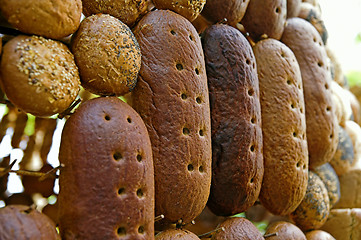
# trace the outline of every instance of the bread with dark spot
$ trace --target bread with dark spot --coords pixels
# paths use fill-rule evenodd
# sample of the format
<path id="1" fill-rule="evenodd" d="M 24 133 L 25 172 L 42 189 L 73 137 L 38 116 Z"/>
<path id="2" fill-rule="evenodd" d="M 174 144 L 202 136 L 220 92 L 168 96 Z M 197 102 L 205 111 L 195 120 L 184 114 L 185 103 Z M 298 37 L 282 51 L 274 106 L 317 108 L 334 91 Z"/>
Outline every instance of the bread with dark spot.
<path id="1" fill-rule="evenodd" d="M 261 112 L 259 98 L 259 89 L 255 58 L 250 45 L 246 39 L 237 29 L 225 24 L 216 24 L 207 29 L 203 35 L 203 47 L 205 55 L 210 100 L 212 135 L 212 177 L 211 192 L 207 204 L 211 211 L 218 215 L 229 216 L 242 212 L 253 205 L 257 199 L 260 191 L 263 174 Z"/>
<path id="2" fill-rule="evenodd" d="M 102 95 L 123 95 L 131 91 L 135 87 L 137 80 L 137 76 L 140 69 L 141 61 L 141 55 L 139 46 L 134 36 L 129 27 L 114 17 L 107 14 L 97 14 L 86 18 L 82 22 L 78 30 L 74 35 L 71 42 L 71 50 L 74 55 L 76 63 L 79 69 L 82 85 L 85 89 L 95 94 Z"/>
<path id="3" fill-rule="evenodd" d="M 184 224 L 189 223 L 203 211 L 209 195 L 211 179 L 211 135 L 209 101 L 206 72 L 201 42 L 196 30 L 188 20 L 180 15 L 168 10 L 157 10 L 149 13 L 143 18 L 134 29 L 134 33 L 139 43 L 142 53 L 142 64 L 137 85 L 132 94 L 132 100 L 133 106 L 143 119 L 147 127 L 151 140 L 155 167 L 156 211 L 156 216 L 163 214 L 166 221 Z"/>
<path id="4" fill-rule="evenodd" d="M 287 0 L 287 18 L 297 17 L 299 13 L 301 5 L 302 0 Z"/>
<path id="5" fill-rule="evenodd" d="M 320 230 L 312 230 L 314 231 L 307 232 L 306 235 L 307 240 L 336 240 L 332 235 L 327 232 Z"/>
<path id="6" fill-rule="evenodd" d="M 302 200 L 306 191 L 307 186 L 308 168 L 308 152 L 306 136 L 306 127 L 305 110 L 302 81 L 300 69 L 294 54 L 286 45 L 275 39 L 266 39 L 258 42 L 253 48 L 256 59 L 259 82 L 262 119 L 264 173 L 260 197 L 261 203 L 272 213 L 276 215 L 287 215 L 294 211 Z"/>
<path id="7" fill-rule="evenodd" d="M 331 86 L 331 77 L 325 48 L 319 35 L 314 27 L 310 23 L 303 19 L 299 18 L 292 18 L 287 20 L 287 24 L 283 33 L 281 41 L 287 45 L 294 53 L 300 67 L 303 83 L 306 118 L 306 125 L 309 156 L 309 165 L 311 169 L 330 161 L 336 150 L 338 139 L 338 124 L 332 99 Z"/>
<path id="8" fill-rule="evenodd" d="M 155 236 L 155 240 L 175 240 L 173 239 L 182 240 L 199 240 L 200 238 L 196 235 L 188 230 L 176 229 L 169 229 L 159 233 Z"/>
<path id="9" fill-rule="evenodd" d="M 267 240 L 306 240 L 306 237 L 304 233 L 295 225 L 289 222 L 282 221 L 278 221 L 269 225 L 266 230 L 265 235 L 268 235 L 276 233 L 278 235 L 274 236 L 267 237 Z"/>
<path id="10" fill-rule="evenodd" d="M 66 122 L 62 134 L 59 155 L 60 163 L 64 165 L 60 170 L 59 185 L 60 189 L 58 197 L 59 209 L 59 227 L 62 239 L 153 239 L 154 235 L 154 176 L 151 145 L 147 130 L 140 116 L 129 106 L 116 97 L 106 97 L 89 100 L 81 104 Z"/>
<path id="11" fill-rule="evenodd" d="M 201 13 L 206 2 L 206 0 L 191 0 L 193 1 L 185 0 L 153 0 L 153 2 L 156 8 L 161 9 L 168 9 L 174 11 L 179 14 L 183 16 L 192 22 Z"/>

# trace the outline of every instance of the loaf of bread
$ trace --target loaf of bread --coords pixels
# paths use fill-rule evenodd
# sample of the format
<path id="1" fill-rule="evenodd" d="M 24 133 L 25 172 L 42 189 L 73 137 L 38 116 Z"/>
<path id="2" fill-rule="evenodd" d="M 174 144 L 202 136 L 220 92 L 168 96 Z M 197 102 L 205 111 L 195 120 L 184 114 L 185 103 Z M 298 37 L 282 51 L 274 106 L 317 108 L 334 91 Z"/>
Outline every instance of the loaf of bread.
<path id="1" fill-rule="evenodd" d="M 56 227 L 53 221 L 45 215 L 36 210 L 24 205 L 11 205 L 1 208 L 0 209 L 0 239 L 3 240 L 26 239 L 49 240 L 60 240 L 60 236 L 57 234 Z"/>
<path id="2" fill-rule="evenodd" d="M 302 0 L 287 0 L 287 18 L 297 17 L 301 8 L 301 4 Z"/>
<path id="3" fill-rule="evenodd" d="M 349 120 L 350 121 L 346 121 L 345 128 L 346 131 L 350 138 L 351 138 L 354 152 L 354 159 L 352 167 L 361 169 L 361 127 L 356 122 Z"/>
<path id="4" fill-rule="evenodd" d="M 302 200 L 306 191 L 307 186 L 308 168 L 308 152 L 306 136 L 306 127 L 305 110 L 302 81 L 300 69 L 296 59 L 293 53 L 286 45 L 275 39 L 266 39 L 258 42 L 253 48 L 256 59 L 259 82 L 262 119 L 264 173 L 260 197 L 261 203 L 272 213 L 278 215 L 287 215 L 294 211 Z"/>
<path id="5" fill-rule="evenodd" d="M 12 0 L 2 0 L 0 6 L 0 10 L 5 19 L 14 27 L 25 33 L 30 34 L 39 35 L 47 38 L 60 39 L 65 37 L 75 32 L 79 26 L 81 18 L 82 8 L 82 0 L 43 0 L 39 1 L 19 0 L 14 1 Z"/>
<path id="6" fill-rule="evenodd" d="M 306 235 L 307 240 L 336 240 L 332 235 L 327 232 L 320 230 L 312 230 L 314 231 L 307 232 Z"/>
<path id="7" fill-rule="evenodd" d="M 118 0 L 117 1 L 111 0 L 104 0 L 100 1 L 88 0 L 82 0 L 83 8 L 83 12 L 86 17 L 96 14 L 101 13 L 108 14 L 117 18 L 130 27 L 132 27 L 136 22 L 138 20 L 148 11 L 148 7 L 150 0 L 140 0 L 136 1 Z"/>
<path id="8" fill-rule="evenodd" d="M 133 106 L 143 119 L 148 129 L 152 145 L 155 168 L 156 210 L 156 216 L 163 214 L 166 221 L 175 222 L 184 224 L 189 223 L 203 211 L 209 195 L 211 179 L 211 134 L 209 100 L 206 72 L 203 53 L 200 39 L 195 29 L 189 21 L 180 15 L 168 10 L 159 10 L 148 13 L 135 27 L 134 32 L 143 54 L 142 59 L 142 66 L 140 71 L 137 85 L 132 94 Z"/>
<path id="9" fill-rule="evenodd" d="M 173 239 L 182 240 L 198 240 L 200 239 L 198 236 L 191 232 L 187 230 L 177 229 L 169 229 L 159 233 L 155 236 L 155 240 L 175 240 Z"/>
<path id="10" fill-rule="evenodd" d="M 352 116 L 351 114 L 350 120 L 352 120 L 359 125 L 361 122 L 361 108 L 360 103 L 357 99 L 355 95 L 349 90 L 348 89 L 344 89 L 344 90 L 348 96 L 350 101 L 352 112 Z"/>
<path id="11" fill-rule="evenodd" d="M 359 190 L 361 187 L 361 169 L 353 169 L 339 177 L 341 193 L 341 196 L 339 202 L 333 207 L 336 208 L 361 208 L 361 191 Z"/>
<path id="12" fill-rule="evenodd" d="M 75 64 L 73 55 L 65 45 L 57 41 L 46 39 L 42 37 L 20 35 L 7 42 L 4 46 L 3 53 L 1 59 L 0 73 L 1 75 L 0 82 L 2 89 L 12 103 L 17 107 L 28 113 L 42 117 L 51 115 L 62 112 L 68 108 L 71 103 L 75 100 L 80 88 L 80 80 L 77 66 Z"/>
<path id="13" fill-rule="evenodd" d="M 346 121 L 350 120 L 352 113 L 350 98 L 345 89 L 340 86 L 336 81 L 331 81 L 331 88 L 333 100 L 334 103 L 338 103 L 338 107 L 336 106 L 337 104 L 333 104 L 335 105 L 335 110 L 339 125 L 343 127 L 345 127 L 345 125 Z"/>
<path id="14" fill-rule="evenodd" d="M 284 31 L 281 41 L 283 42 L 292 50 L 296 57 L 300 68 L 303 82 L 306 119 L 308 148 L 309 152 L 309 165 L 311 169 L 330 161 L 334 154 L 337 146 L 338 138 L 338 125 L 332 100 L 331 85 L 331 77 L 328 64 L 327 55 L 321 39 L 315 28 L 311 24 L 305 20 L 300 18 L 292 18 L 287 20 L 287 24 Z"/>
<path id="15" fill-rule="evenodd" d="M 249 4 L 250 0 L 241 0 L 243 1 L 235 0 L 226 0 L 228 1 L 220 0 L 207 0 L 203 10 L 201 13 L 203 16 L 213 23 L 224 21 L 228 24 L 234 26 L 241 21 L 244 15 Z"/>
<path id="16" fill-rule="evenodd" d="M 348 83 L 343 73 L 342 67 L 340 62 L 334 51 L 331 49 L 329 45 L 327 45 L 325 46 L 327 55 L 329 57 L 331 68 L 331 72 L 333 80 L 338 83 L 341 87 L 346 87 Z"/>
<path id="17" fill-rule="evenodd" d="M 59 185 L 60 189 L 58 198 L 59 206 L 59 227 L 62 239 L 154 239 L 154 176 L 151 145 L 147 130 L 140 116 L 129 106 L 116 97 L 108 97 L 89 100 L 81 104 L 74 114 L 66 121 L 62 134 L 59 156 L 59 161 L 65 166 L 60 170 Z"/>
<path id="18" fill-rule="evenodd" d="M 254 41 L 257 41 L 262 38 L 273 38 L 279 40 L 282 35 L 286 21 L 287 11 L 287 0 L 251 0 L 248 6 L 245 14 L 241 22 Z"/>
<path id="19" fill-rule="evenodd" d="M 274 236 L 267 237 L 267 240 L 306 240 L 305 234 L 295 225 L 289 222 L 282 221 L 278 221 L 269 225 L 266 230 L 265 235 L 268 235 L 276 233 L 278 235 Z"/>
<path id="20" fill-rule="evenodd" d="M 135 87 L 138 73 L 140 69 L 141 61 L 141 55 L 139 46 L 134 36 L 129 27 L 114 17 L 107 14 L 97 14 L 89 17 L 83 20 L 78 30 L 72 39 L 71 45 L 71 49 L 74 55 L 80 74 L 83 87 L 94 94 L 103 95 L 123 95 L 131 91 Z"/>
<path id="21" fill-rule="evenodd" d="M 211 192 L 207 204 L 211 211 L 218 215 L 227 216 L 242 212 L 252 206 L 259 196 L 263 174 L 262 140 L 261 119 L 261 111 L 259 99 L 259 86 L 256 67 L 256 61 L 250 45 L 246 39 L 236 28 L 223 24 L 216 24 L 207 29 L 203 34 L 203 46 L 205 57 L 210 99 L 212 135 L 212 177 Z"/>
<path id="22" fill-rule="evenodd" d="M 192 1 L 186 0 L 153 0 L 153 2 L 156 8 L 161 9 L 168 9 L 174 11 L 188 19 L 191 22 L 196 19 L 199 14 L 201 13 L 206 2 L 206 0 L 196 0 Z"/>
<path id="23" fill-rule="evenodd" d="M 354 240 L 361 239 L 361 208 L 355 208 L 353 209 L 332 209 L 328 219 L 321 229 L 331 234 L 335 239 L 340 240 Z"/>

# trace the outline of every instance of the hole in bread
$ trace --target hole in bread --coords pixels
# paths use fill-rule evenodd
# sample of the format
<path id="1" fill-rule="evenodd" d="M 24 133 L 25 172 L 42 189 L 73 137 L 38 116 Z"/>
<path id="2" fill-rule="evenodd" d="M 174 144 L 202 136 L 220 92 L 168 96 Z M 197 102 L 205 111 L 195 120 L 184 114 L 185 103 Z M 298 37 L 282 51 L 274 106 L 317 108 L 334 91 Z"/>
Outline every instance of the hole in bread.
<path id="1" fill-rule="evenodd" d="M 193 41 L 193 39 L 192 35 L 189 35 L 190 40 Z"/>
<path id="2" fill-rule="evenodd" d="M 300 112 L 303 113 L 303 108 L 300 108 Z"/>
<path id="3" fill-rule="evenodd" d="M 125 188 L 119 188 L 118 191 L 118 195 L 121 195 L 125 193 Z"/>
<path id="4" fill-rule="evenodd" d="M 277 7 L 275 10 L 276 13 L 279 13 L 280 11 L 280 7 Z"/>
<path id="5" fill-rule="evenodd" d="M 117 230 L 117 232 L 118 236 L 122 236 L 126 235 L 126 229 L 123 227 L 119 227 Z"/>
<path id="6" fill-rule="evenodd" d="M 197 97 L 196 100 L 197 103 L 200 104 L 202 103 L 201 97 Z"/>
<path id="7" fill-rule="evenodd" d="M 246 59 L 246 64 L 249 65 L 251 64 L 251 61 L 248 59 Z"/>
<path id="8" fill-rule="evenodd" d="M 298 161 L 296 165 L 296 166 L 298 169 L 301 165 L 301 161 Z"/>
<path id="9" fill-rule="evenodd" d="M 138 231 L 138 233 L 143 234 L 144 234 L 144 226 L 139 226 Z"/>
<path id="10" fill-rule="evenodd" d="M 132 121 L 130 117 L 127 118 L 128 123 L 131 123 Z"/>
<path id="11" fill-rule="evenodd" d="M 254 62 L 252 65 L 252 66 L 254 70 L 256 66 Z"/>
<path id="12" fill-rule="evenodd" d="M 326 82 L 325 84 L 325 88 L 328 89 L 329 87 L 329 86 Z"/>
<path id="13" fill-rule="evenodd" d="M 306 164 L 305 164 L 302 166 L 303 170 L 307 169 L 306 168 Z"/>
<path id="14" fill-rule="evenodd" d="M 291 108 L 294 109 L 295 107 L 294 103 L 291 103 Z"/>
<path id="15" fill-rule="evenodd" d="M 190 130 L 187 128 L 183 128 L 183 134 L 185 135 L 189 135 L 190 134 Z"/>
<path id="16" fill-rule="evenodd" d="M 107 122 L 108 121 L 111 119 L 109 115 L 105 115 L 104 118 Z"/>
<path id="17" fill-rule="evenodd" d="M 179 63 L 177 64 L 176 65 L 177 70 L 181 71 L 182 69 L 183 71 L 183 65 Z"/>
<path id="18" fill-rule="evenodd" d="M 203 173 L 204 171 L 203 166 L 199 166 L 199 172 Z"/>
<path id="19" fill-rule="evenodd" d="M 323 66 L 323 62 L 321 61 L 320 61 L 317 63 L 319 67 L 322 67 Z"/>
<path id="20" fill-rule="evenodd" d="M 329 111 L 327 112 L 331 111 L 331 107 L 329 106 L 327 106 L 326 109 L 326 111 Z"/>
<path id="21" fill-rule="evenodd" d="M 253 89 L 249 89 L 248 91 L 248 95 L 251 96 L 253 95 L 254 91 Z"/>
<path id="22" fill-rule="evenodd" d="M 315 36 L 313 39 L 314 42 L 317 42 L 317 40 Z"/>
<path id="23" fill-rule="evenodd" d="M 297 137 L 297 133 L 295 132 L 293 132 L 293 137 Z"/>
<path id="24" fill-rule="evenodd" d="M 330 134 L 330 138 L 333 138 L 333 134 Z"/>
<path id="25" fill-rule="evenodd" d="M 191 164 L 190 163 L 187 167 L 188 171 L 193 171 L 194 169 L 193 165 Z"/>
<path id="26" fill-rule="evenodd" d="M 281 57 L 284 58 L 285 57 L 285 53 L 283 52 L 281 52 Z"/>
<path id="27" fill-rule="evenodd" d="M 289 79 L 287 79 L 287 84 L 290 85 L 292 84 L 292 81 Z"/>
<path id="28" fill-rule="evenodd" d="M 175 35 L 177 33 L 173 30 L 172 30 L 169 32 L 173 35 Z"/>
<path id="29" fill-rule="evenodd" d="M 204 132 L 201 128 L 199 131 L 199 135 L 202 136 L 204 136 Z"/>
<path id="30" fill-rule="evenodd" d="M 199 75 L 199 71 L 198 68 L 195 68 L 195 71 L 197 75 Z"/>
<path id="31" fill-rule="evenodd" d="M 137 156 L 138 157 L 136 157 L 138 162 L 141 162 L 142 161 L 142 157 L 139 153 Z"/>
<path id="32" fill-rule="evenodd" d="M 136 193 L 139 198 L 142 198 L 144 194 L 142 189 L 138 189 Z"/>
<path id="33" fill-rule="evenodd" d="M 183 94 L 182 92 L 181 97 L 183 100 L 187 99 L 187 96 L 184 92 Z"/>
<path id="34" fill-rule="evenodd" d="M 253 118 L 255 117 L 251 118 L 251 123 L 254 124 L 255 122 L 255 118 Z"/>
<path id="35" fill-rule="evenodd" d="M 299 84 L 298 87 L 301 91 L 301 84 Z"/>
<path id="36" fill-rule="evenodd" d="M 115 152 L 113 155 L 113 159 L 117 161 L 121 159 L 122 158 L 122 154 L 119 152 Z"/>
<path id="37" fill-rule="evenodd" d="M 254 177 L 250 179 L 250 183 L 253 183 L 254 181 Z"/>
<path id="38" fill-rule="evenodd" d="M 251 145 L 250 150 L 252 152 L 256 151 L 255 150 L 255 146 L 253 145 Z"/>

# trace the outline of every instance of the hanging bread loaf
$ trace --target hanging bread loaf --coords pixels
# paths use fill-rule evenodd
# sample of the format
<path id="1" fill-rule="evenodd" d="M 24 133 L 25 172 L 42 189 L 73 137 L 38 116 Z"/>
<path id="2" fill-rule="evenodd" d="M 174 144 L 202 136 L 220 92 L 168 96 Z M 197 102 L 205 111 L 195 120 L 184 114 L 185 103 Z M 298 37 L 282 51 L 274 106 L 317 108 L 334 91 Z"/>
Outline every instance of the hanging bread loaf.
<path id="1" fill-rule="evenodd" d="M 91 99 L 82 104 L 66 122 L 63 130 L 59 154 L 59 160 L 64 166 L 60 172 L 59 185 L 60 189 L 58 198 L 59 206 L 59 229 L 63 239 L 154 239 L 154 175 L 150 140 L 145 126 L 139 115 L 128 105 L 115 97 Z"/>
<path id="2" fill-rule="evenodd" d="M 177 229 L 169 229 L 159 233 L 155 236 L 155 240 L 171 240 L 175 239 L 180 240 L 198 240 L 200 239 L 198 236 L 191 232 L 187 230 Z"/>
<path id="3" fill-rule="evenodd" d="M 250 45 L 246 39 L 236 28 L 223 24 L 218 24 L 210 27 L 203 33 L 203 45 L 205 56 L 211 108 L 212 144 L 212 180 L 210 197 L 207 204 L 211 211 L 218 215 L 227 216 L 242 212 L 252 206 L 259 196 L 263 174 L 261 115 L 259 96 L 259 89 L 255 58 Z"/>
<path id="4" fill-rule="evenodd" d="M 285 43 L 294 53 L 296 57 L 300 67 L 302 77 L 304 92 L 304 98 L 306 110 L 307 139 L 308 143 L 309 159 L 309 165 L 311 169 L 330 161 L 334 154 L 337 146 L 338 138 L 338 125 L 332 100 L 331 94 L 331 79 L 326 52 L 321 39 L 315 28 L 308 22 L 299 18 L 292 18 L 287 20 L 288 22 L 285 28 L 281 41 Z"/>
<path id="5" fill-rule="evenodd" d="M 353 169 L 339 177 L 341 194 L 340 199 L 336 205 L 335 204 L 335 208 L 361 208 L 361 190 L 360 192 L 361 184 L 361 169 Z"/>
<path id="6" fill-rule="evenodd" d="M 276 233 L 278 235 L 268 237 L 267 240 L 306 240 L 305 234 L 295 225 L 289 222 L 282 221 L 277 221 L 268 225 L 265 235 L 275 234 Z"/>
<path id="7" fill-rule="evenodd" d="M 284 44 L 274 39 L 266 39 L 257 43 L 253 48 L 256 59 L 259 82 L 262 119 L 263 147 L 264 169 L 264 174 L 260 196 L 261 203 L 272 213 L 278 215 L 287 215 L 294 211 L 302 200 L 306 191 L 307 186 L 308 168 L 308 153 L 306 135 L 306 124 L 302 82 L 300 69 L 295 56 L 291 50 Z"/>
<path id="8" fill-rule="evenodd" d="M 327 232 L 320 230 L 312 230 L 314 231 L 307 232 L 306 235 L 307 240 L 336 240 L 332 235 Z"/>

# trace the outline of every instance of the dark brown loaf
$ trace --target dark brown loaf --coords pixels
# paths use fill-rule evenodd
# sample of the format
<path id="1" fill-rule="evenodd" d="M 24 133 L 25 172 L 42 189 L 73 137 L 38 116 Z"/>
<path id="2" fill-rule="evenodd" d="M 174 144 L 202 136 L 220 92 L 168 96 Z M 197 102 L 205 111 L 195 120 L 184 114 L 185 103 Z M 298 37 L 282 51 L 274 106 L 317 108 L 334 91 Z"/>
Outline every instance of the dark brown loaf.
<path id="1" fill-rule="evenodd" d="M 306 112 L 307 137 L 309 154 L 309 165 L 311 169 L 330 161 L 334 154 L 337 146 L 338 138 L 338 125 L 332 100 L 331 91 L 331 79 L 326 52 L 320 36 L 312 25 L 305 20 L 298 18 L 290 18 L 286 26 L 281 40 L 294 52 L 300 67 L 303 83 Z"/>
<path id="2" fill-rule="evenodd" d="M 211 108 L 212 146 L 212 177 L 211 192 L 207 205 L 215 214 L 226 216 L 242 212 L 254 204 L 259 195 L 263 174 L 262 140 L 261 119 L 261 112 L 259 98 L 259 89 L 255 58 L 250 45 L 244 36 L 236 29 L 230 26 L 222 24 L 210 26 L 203 34 L 203 45 L 205 56 Z"/>
<path id="3" fill-rule="evenodd" d="M 147 11 L 150 0 L 139 0 L 135 1 L 119 0 L 116 1 L 112 0 L 103 0 L 99 1 L 95 0 L 82 0 L 83 8 L 83 14 L 87 17 L 94 14 L 102 13 L 111 15 L 117 18 L 129 26 L 133 26 L 137 20 L 141 18 Z"/>
<path id="4" fill-rule="evenodd" d="M 56 231 L 56 227 L 52 220 L 45 215 L 36 210 L 31 208 L 27 206 L 19 205 L 10 205 L 0 209 L 0 240 L 23 240 L 27 239 L 48 240 L 60 240 L 60 237 Z"/>
<path id="5" fill-rule="evenodd" d="M 192 1 L 186 0 L 153 0 L 153 2 L 156 8 L 161 9 L 167 9 L 172 10 L 183 16 L 189 20 L 190 21 L 192 21 L 197 18 L 197 17 L 203 9 L 204 6 L 206 2 L 206 0 L 196 0 Z"/>
<path id="6" fill-rule="evenodd" d="M 287 18 L 297 17 L 299 13 L 301 5 L 302 0 L 287 0 Z"/>
<path id="7" fill-rule="evenodd" d="M 261 37 L 263 38 L 267 37 L 272 38 L 279 40 L 281 38 L 284 28 L 286 20 L 287 14 L 287 0 L 251 0 L 248 6 L 245 14 L 241 22 L 246 30 L 255 41 L 258 41 Z"/>
<path id="8" fill-rule="evenodd" d="M 191 232 L 187 230 L 177 229 L 170 229 L 159 233 L 155 236 L 155 240 L 175 240 L 173 239 L 182 240 L 198 240 L 200 239 L 198 236 Z"/>
<path id="9" fill-rule="evenodd" d="M 61 169 L 59 181 L 60 190 L 58 198 L 59 208 L 59 229 L 63 239 L 154 239 L 154 175 L 150 140 L 145 126 L 139 115 L 125 103 L 115 97 L 91 99 L 82 104 L 66 122 L 63 130 L 59 155 L 59 161 L 65 166 Z"/>
<path id="10" fill-rule="evenodd" d="M 59 39 L 63 38 L 75 32 L 79 26 L 81 18 L 82 6 L 81 0 L 37 0 L 33 1 L 25 0 L 2 0 L 0 6 L 1 12 L 7 21 L 14 27 L 25 33 L 43 36 L 48 38 Z"/>
<path id="11" fill-rule="evenodd" d="M 83 87 L 93 93 L 101 95 L 123 95 L 131 91 L 135 87 L 138 73 L 140 69 L 141 61 L 141 55 L 139 46 L 134 36 L 129 27 L 117 19 L 107 14 L 97 14 L 89 17 L 83 20 L 78 30 L 72 39 L 71 45 L 71 49 L 74 55 L 80 74 Z"/>
<path id="12" fill-rule="evenodd" d="M 201 14 L 213 23 L 225 21 L 230 25 L 234 26 L 241 21 L 245 13 L 250 0 L 241 0 L 243 1 L 235 0 L 226 0 L 228 1 L 220 0 L 207 0 L 203 10 Z"/>
<path id="13" fill-rule="evenodd" d="M 268 235 L 276 233 L 278 235 L 274 236 L 267 237 L 267 240 L 306 240 L 306 237 L 304 233 L 295 225 L 289 222 L 282 221 L 278 221 L 269 225 L 267 228 L 265 235 Z"/>
<path id="14" fill-rule="evenodd" d="M 257 43 L 253 48 L 256 59 L 259 82 L 262 119 L 263 147 L 264 169 L 264 174 L 260 196 L 261 203 L 272 213 L 278 215 L 287 215 L 294 211 L 302 200 L 307 188 L 308 166 L 308 153 L 306 135 L 306 128 L 305 111 L 302 82 L 300 69 L 295 56 L 291 50 L 284 44 L 274 39 L 266 39 Z"/>
<path id="15" fill-rule="evenodd" d="M 51 40 L 36 36 L 28 36 L 20 35 L 7 42 L 4 46 L 0 69 L 2 89 L 12 103 L 17 107 L 28 113 L 42 117 L 51 115 L 62 112 L 75 100 L 80 88 L 80 83 L 78 69 L 75 64 L 73 55 L 65 45 L 57 41 Z"/>
<path id="16" fill-rule="evenodd" d="M 164 10 L 158 10 L 147 14 L 139 23 L 134 30 L 135 35 L 143 52 L 142 63 L 137 85 L 132 94 L 133 106 L 142 117 L 146 124 L 151 139 L 155 168 L 156 210 L 156 216 L 163 214 L 168 221 L 175 222 L 181 219 L 183 223 L 188 223 L 201 213 L 205 206 L 209 195 L 211 176 L 211 137 L 209 101 L 206 72 L 204 62 L 204 58 L 200 39 L 195 29 L 187 19 L 173 12 Z"/>

